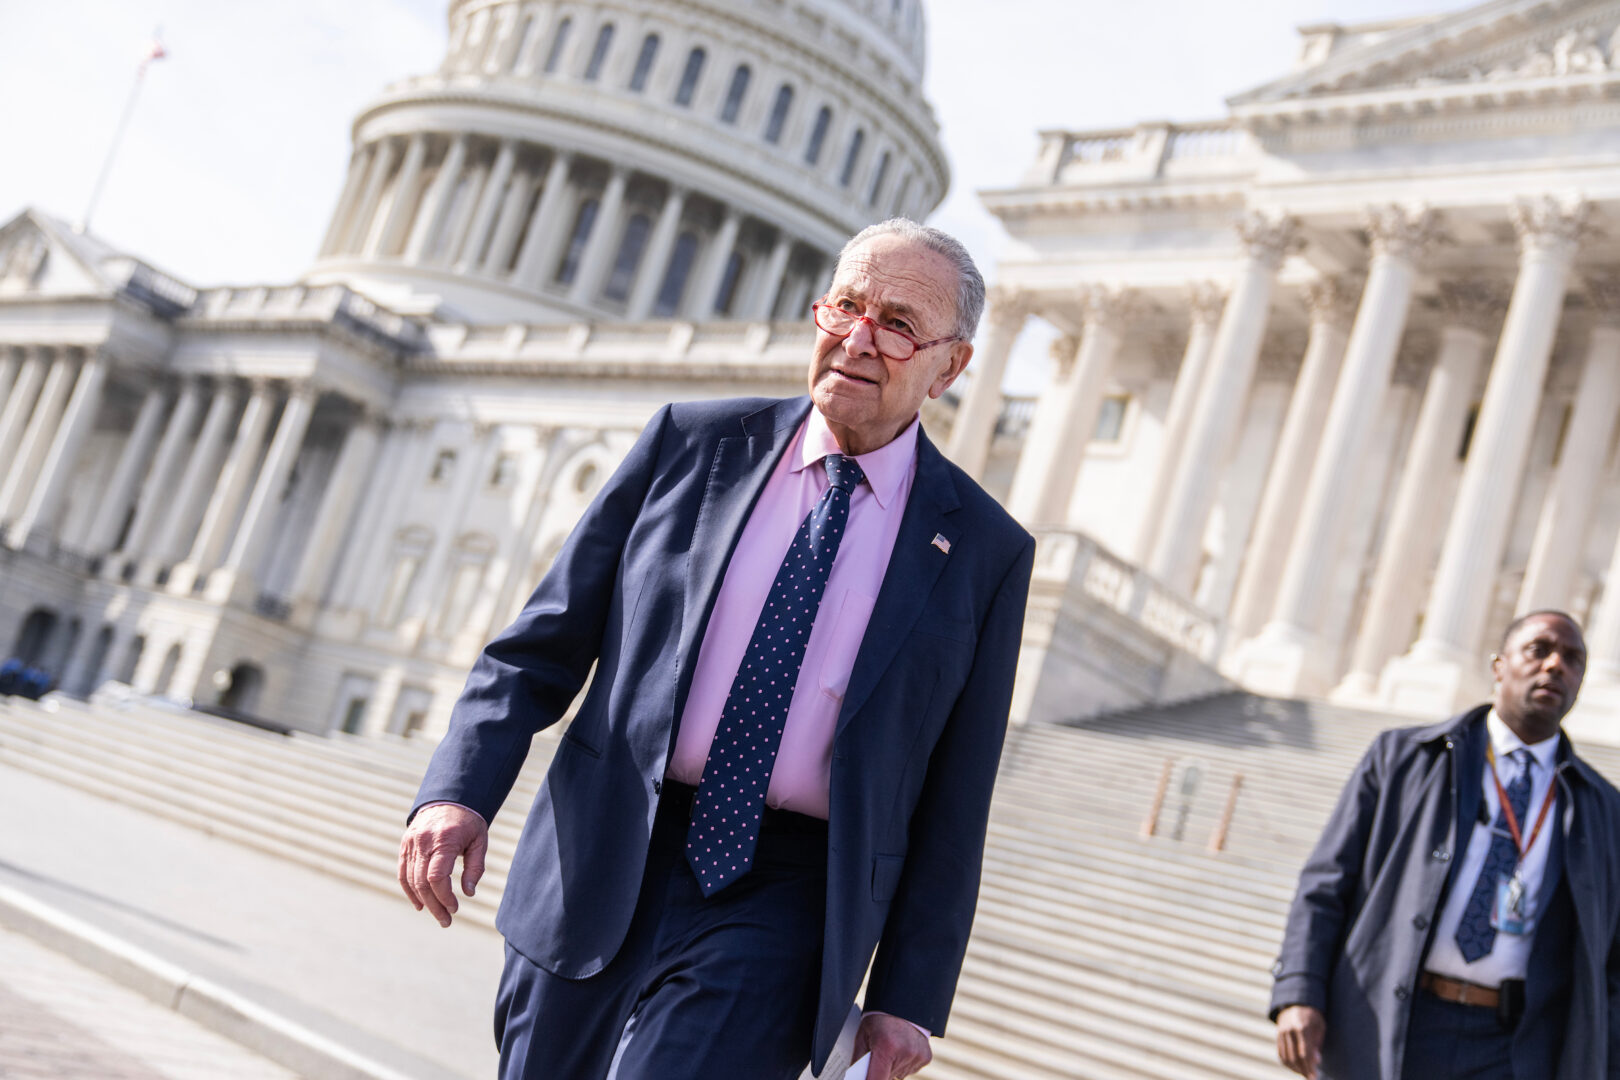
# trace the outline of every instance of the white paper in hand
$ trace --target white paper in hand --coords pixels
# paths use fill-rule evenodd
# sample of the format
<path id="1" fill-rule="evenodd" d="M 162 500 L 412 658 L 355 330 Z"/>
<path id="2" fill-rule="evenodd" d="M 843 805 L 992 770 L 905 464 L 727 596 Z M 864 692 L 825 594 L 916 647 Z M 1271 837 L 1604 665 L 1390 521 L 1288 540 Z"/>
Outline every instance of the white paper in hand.
<path id="1" fill-rule="evenodd" d="M 870 1063 L 870 1054 L 865 1054 L 855 1061 L 844 1074 L 844 1080 L 867 1080 Z"/>

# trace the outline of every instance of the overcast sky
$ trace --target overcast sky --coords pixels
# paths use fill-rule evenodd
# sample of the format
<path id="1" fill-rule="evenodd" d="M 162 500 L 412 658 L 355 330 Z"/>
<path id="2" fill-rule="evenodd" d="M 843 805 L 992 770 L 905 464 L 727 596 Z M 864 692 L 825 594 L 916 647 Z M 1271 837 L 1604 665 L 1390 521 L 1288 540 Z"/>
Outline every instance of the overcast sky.
<path id="1" fill-rule="evenodd" d="M 31 205 L 71 220 L 82 215 L 146 43 L 159 25 L 170 56 L 150 69 L 92 230 L 196 285 L 284 281 L 296 277 L 313 258 L 344 176 L 352 116 L 388 81 L 435 68 L 446 41 L 445 0 L 279 0 L 274 4 L 195 0 L 57 0 L 29 3 L 0 2 L 0 222 Z M 1221 116 L 1226 97 L 1285 72 L 1294 58 L 1299 24 L 1398 17 L 1470 6 L 1465 0 L 1152 0 L 1130 3 L 1056 0 L 929 0 L 930 42 L 928 84 L 953 170 L 953 187 L 933 221 L 963 237 L 993 282 L 1000 227 L 979 206 L 975 191 L 1014 182 L 1033 156 L 1037 129 L 1125 126 L 1148 119 L 1189 120 Z M 1010 389 L 1038 386 L 1045 352 L 1039 326 L 1022 342 Z"/>

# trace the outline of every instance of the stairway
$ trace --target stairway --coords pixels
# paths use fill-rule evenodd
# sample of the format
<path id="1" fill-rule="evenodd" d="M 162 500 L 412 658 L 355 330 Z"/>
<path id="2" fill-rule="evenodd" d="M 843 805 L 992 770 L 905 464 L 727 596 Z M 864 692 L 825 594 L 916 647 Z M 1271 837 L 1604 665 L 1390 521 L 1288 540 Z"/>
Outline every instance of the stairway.
<path id="1" fill-rule="evenodd" d="M 1008 741 L 991 821 L 979 911 L 947 1039 L 935 1043 L 935 1062 L 922 1075 L 933 1080 L 1231 1080 L 1279 1077 L 1266 1010 L 1270 972 L 1298 868 L 1360 754 L 1378 731 L 1400 721 L 1384 715 L 1231 693 L 1169 707 L 1117 713 L 1073 726 L 1034 726 L 1015 731 Z M 0 761 L 369 886 L 393 891 L 399 832 L 432 748 L 423 744 L 348 737 L 281 736 L 141 700 L 117 708 L 54 698 L 42 704 L 7 698 L 0 706 Z M 492 832 L 490 870 L 464 914 L 489 925 L 523 818 L 555 743 L 544 732 Z M 1238 772 L 1244 777 L 1223 852 L 1206 849 Z M 1153 838 L 1140 834 L 1167 759 L 1174 777 Z M 1620 775 L 1620 749 L 1583 746 L 1587 758 L 1608 775 Z M 1196 762 L 1199 782 L 1184 794 L 1179 782 Z"/>

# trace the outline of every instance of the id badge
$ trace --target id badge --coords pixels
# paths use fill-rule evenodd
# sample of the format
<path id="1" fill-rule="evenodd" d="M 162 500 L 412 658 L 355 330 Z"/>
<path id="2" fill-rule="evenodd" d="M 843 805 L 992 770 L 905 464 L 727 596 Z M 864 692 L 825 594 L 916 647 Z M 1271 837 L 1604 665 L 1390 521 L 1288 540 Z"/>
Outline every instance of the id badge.
<path id="1" fill-rule="evenodd" d="M 1518 874 L 1499 876 L 1490 918 L 1491 926 L 1500 933 L 1515 935 L 1524 935 L 1530 931 L 1531 921 L 1527 908 L 1527 896 L 1523 880 Z"/>

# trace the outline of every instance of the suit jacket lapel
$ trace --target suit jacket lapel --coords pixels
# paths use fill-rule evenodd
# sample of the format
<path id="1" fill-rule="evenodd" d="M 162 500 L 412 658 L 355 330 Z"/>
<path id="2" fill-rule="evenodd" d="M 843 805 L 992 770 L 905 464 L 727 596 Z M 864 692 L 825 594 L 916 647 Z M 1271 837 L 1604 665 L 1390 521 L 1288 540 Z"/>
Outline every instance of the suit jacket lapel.
<path id="1" fill-rule="evenodd" d="M 699 648 L 723 577 L 743 529 L 774 468 L 808 413 L 810 402 L 807 396 L 783 401 L 744 418 L 737 433 L 721 438 L 715 451 L 697 515 L 688 560 L 688 568 L 680 643 L 677 655 L 677 682 L 675 702 L 675 725 L 683 710 Z"/>
<path id="2" fill-rule="evenodd" d="M 885 575 L 854 665 L 837 725 L 839 735 L 860 710 L 893 660 L 898 649 L 917 622 L 934 585 L 951 556 L 932 543 L 937 535 L 954 547 L 960 536 L 960 529 L 948 516 L 961 506 L 946 461 L 925 435 L 919 430 L 917 472 Z"/>

